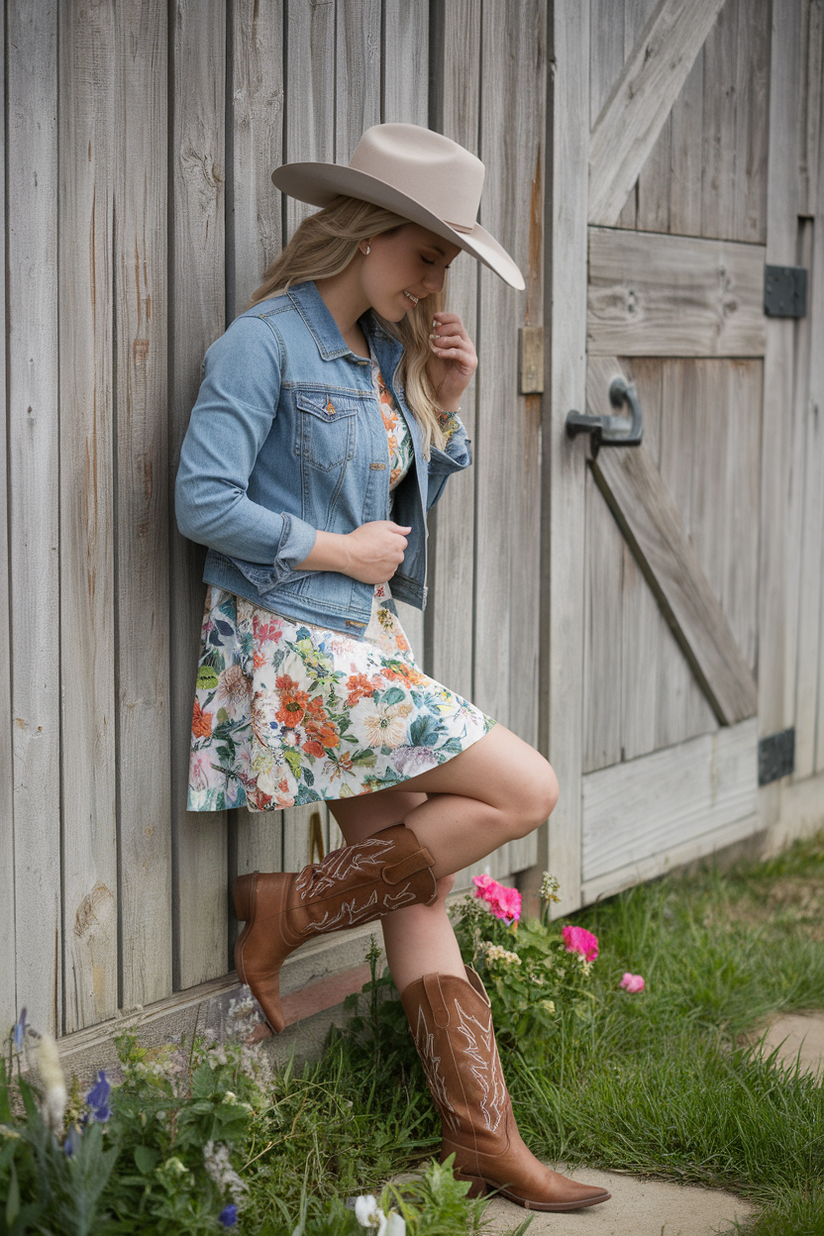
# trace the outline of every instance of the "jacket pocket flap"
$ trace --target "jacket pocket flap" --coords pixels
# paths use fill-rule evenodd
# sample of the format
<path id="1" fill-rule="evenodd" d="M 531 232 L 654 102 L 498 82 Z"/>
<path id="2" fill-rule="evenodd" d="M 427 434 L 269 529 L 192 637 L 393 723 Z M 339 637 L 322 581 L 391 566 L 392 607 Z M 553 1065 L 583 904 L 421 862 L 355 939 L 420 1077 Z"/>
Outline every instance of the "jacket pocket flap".
<path id="1" fill-rule="evenodd" d="M 297 407 L 302 411 L 307 412 L 327 422 L 331 423 L 342 418 L 357 414 L 362 406 L 362 402 L 351 397 L 341 396 L 334 392 L 297 392 L 295 398 Z"/>

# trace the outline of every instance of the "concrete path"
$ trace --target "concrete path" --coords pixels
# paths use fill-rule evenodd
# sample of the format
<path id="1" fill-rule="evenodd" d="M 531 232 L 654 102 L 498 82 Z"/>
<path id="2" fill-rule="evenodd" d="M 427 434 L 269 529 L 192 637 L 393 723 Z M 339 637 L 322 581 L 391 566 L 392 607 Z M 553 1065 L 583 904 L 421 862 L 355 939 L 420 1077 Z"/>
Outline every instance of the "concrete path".
<path id="1" fill-rule="evenodd" d="M 736 1196 L 721 1191 L 640 1178 L 626 1175 L 583 1168 L 571 1173 L 576 1179 L 608 1188 L 612 1195 L 610 1201 L 581 1211 L 564 1214 L 535 1213 L 527 1236 L 714 1236 L 732 1231 L 734 1220 L 742 1221 L 754 1212 L 754 1207 Z M 767 1055 L 778 1047 L 778 1059 L 792 1064 L 800 1054 L 801 1068 L 824 1078 L 824 1012 L 783 1014 L 772 1021 L 764 1039 L 764 1048 Z M 529 1214 L 506 1199 L 494 1199 L 487 1211 L 489 1236 L 512 1232 Z"/>
<path id="2" fill-rule="evenodd" d="M 613 1196 L 607 1202 L 572 1213 L 533 1213 L 527 1236 L 711 1236 L 731 1231 L 735 1219 L 741 1221 L 754 1211 L 752 1206 L 728 1193 L 584 1168 L 571 1172 L 575 1179 L 607 1188 Z M 493 1199 L 486 1213 L 490 1225 L 485 1231 L 492 1235 L 512 1232 L 530 1213 L 504 1199 Z"/>

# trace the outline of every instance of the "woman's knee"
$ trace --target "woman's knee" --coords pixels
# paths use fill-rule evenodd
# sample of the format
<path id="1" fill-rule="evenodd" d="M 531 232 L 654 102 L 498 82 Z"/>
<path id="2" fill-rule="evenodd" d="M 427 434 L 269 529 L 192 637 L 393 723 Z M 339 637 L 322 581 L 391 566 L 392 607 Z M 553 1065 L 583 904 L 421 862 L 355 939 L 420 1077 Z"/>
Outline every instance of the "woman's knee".
<path id="1" fill-rule="evenodd" d="M 435 901 L 440 902 L 445 901 L 447 897 L 454 887 L 456 879 L 456 874 L 450 874 L 440 878 L 436 881 L 437 895 Z"/>
<path id="2" fill-rule="evenodd" d="M 523 779 L 519 781 L 519 792 L 513 804 L 513 815 L 512 832 L 517 837 L 526 836 L 542 824 L 554 810 L 558 799 L 559 789 L 557 778 L 550 764 L 537 752 L 533 752 L 530 770 L 524 770 Z"/>

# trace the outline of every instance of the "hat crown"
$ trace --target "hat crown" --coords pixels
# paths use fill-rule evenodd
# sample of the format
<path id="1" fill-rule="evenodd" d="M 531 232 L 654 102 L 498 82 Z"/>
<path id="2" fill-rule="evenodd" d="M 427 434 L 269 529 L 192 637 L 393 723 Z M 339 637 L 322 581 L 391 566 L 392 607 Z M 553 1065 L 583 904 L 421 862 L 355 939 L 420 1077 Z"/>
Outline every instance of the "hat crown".
<path id="1" fill-rule="evenodd" d="M 476 223 L 484 177 L 484 164 L 469 151 L 443 135 L 417 125 L 397 123 L 373 126 L 364 133 L 350 161 L 350 167 L 380 180 L 416 201 L 459 231 L 471 231 Z"/>

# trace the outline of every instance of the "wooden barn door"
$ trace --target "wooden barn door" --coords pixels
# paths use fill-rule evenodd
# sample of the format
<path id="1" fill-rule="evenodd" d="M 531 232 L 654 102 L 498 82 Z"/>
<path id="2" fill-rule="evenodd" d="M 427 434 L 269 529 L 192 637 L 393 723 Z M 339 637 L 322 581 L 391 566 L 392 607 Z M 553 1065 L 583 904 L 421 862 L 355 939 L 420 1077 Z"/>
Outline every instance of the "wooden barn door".
<path id="1" fill-rule="evenodd" d="M 586 309 L 577 314 L 578 331 L 587 331 L 577 392 L 554 374 L 552 470 L 567 504 L 551 511 L 550 554 L 568 563 L 568 581 L 581 583 L 579 612 L 567 602 L 567 617 L 579 621 L 580 747 L 562 736 L 557 741 L 569 775 L 579 770 L 580 804 L 567 804 L 565 822 L 577 852 L 563 859 L 564 840 L 550 841 L 550 865 L 577 882 L 585 902 L 755 831 L 757 803 L 758 694 L 755 680 L 759 608 L 760 498 L 766 333 L 763 298 L 766 251 L 771 7 L 768 0 L 590 0 L 588 22 L 569 10 L 555 32 L 566 39 L 571 66 L 587 60 L 590 126 L 587 143 L 586 234 L 576 238 L 587 267 L 569 275 L 586 281 Z M 642 446 L 592 448 L 564 441 L 558 425 L 570 406 L 598 415 L 610 414 L 608 387 L 616 375 L 634 383 L 643 415 Z M 575 684 L 556 652 L 550 659 L 550 696 Z M 582 86 L 567 80 L 555 106 L 572 109 Z M 550 704 L 550 755 L 559 724 L 557 704 Z M 553 369 L 566 364 L 553 346 Z M 556 619 L 549 642 L 563 635 Z M 560 203 L 554 221 L 565 227 Z M 570 519 L 583 526 L 570 535 Z"/>

